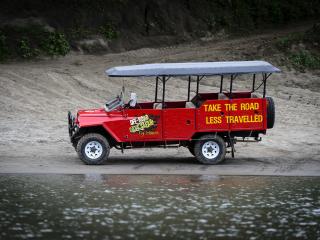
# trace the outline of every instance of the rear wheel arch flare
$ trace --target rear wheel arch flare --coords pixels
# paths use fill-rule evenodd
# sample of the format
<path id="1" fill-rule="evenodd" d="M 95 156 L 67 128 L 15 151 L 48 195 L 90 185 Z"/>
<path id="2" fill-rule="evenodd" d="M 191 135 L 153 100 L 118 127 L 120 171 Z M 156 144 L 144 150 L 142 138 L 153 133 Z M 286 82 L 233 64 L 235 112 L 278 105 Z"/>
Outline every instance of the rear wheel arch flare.
<path id="1" fill-rule="evenodd" d="M 228 132 L 196 132 L 192 137 L 190 141 L 190 143 L 193 143 L 194 144 L 196 140 L 198 140 L 203 136 L 210 134 L 211 135 L 215 135 L 219 136 L 225 140 L 226 142 L 226 137 L 228 136 Z"/>

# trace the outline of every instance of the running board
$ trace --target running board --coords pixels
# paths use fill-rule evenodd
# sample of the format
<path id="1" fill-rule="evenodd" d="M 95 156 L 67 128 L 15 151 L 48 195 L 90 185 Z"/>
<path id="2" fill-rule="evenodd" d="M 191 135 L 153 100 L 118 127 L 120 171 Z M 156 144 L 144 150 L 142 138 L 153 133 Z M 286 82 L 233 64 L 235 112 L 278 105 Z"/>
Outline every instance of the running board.
<path id="1" fill-rule="evenodd" d="M 260 137 L 258 138 L 256 138 L 253 140 L 242 138 L 241 139 L 235 138 L 236 142 L 259 142 L 263 139 Z"/>

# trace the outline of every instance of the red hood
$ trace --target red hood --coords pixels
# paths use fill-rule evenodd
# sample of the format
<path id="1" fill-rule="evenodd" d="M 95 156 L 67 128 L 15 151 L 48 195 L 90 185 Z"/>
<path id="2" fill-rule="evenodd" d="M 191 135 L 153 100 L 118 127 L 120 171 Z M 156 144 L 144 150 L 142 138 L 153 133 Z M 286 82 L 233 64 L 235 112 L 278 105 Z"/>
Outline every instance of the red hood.
<path id="1" fill-rule="evenodd" d="M 98 109 L 82 109 L 78 111 L 78 116 L 99 116 L 97 115 L 107 116 L 107 112 L 102 108 Z"/>
<path id="2" fill-rule="evenodd" d="M 100 116 L 103 117 L 112 115 L 116 115 L 123 114 L 119 111 L 115 110 L 111 112 L 106 112 L 104 108 L 101 108 L 97 109 L 82 109 L 78 111 L 77 116 L 80 117 L 96 117 Z"/>
<path id="3" fill-rule="evenodd" d="M 118 120 L 123 118 L 123 113 L 120 111 L 115 110 L 111 112 L 106 112 L 104 108 L 101 108 L 97 109 L 83 109 L 78 111 L 76 119 L 76 123 L 81 127 L 88 126 L 94 126 L 101 125 L 106 122 Z"/>

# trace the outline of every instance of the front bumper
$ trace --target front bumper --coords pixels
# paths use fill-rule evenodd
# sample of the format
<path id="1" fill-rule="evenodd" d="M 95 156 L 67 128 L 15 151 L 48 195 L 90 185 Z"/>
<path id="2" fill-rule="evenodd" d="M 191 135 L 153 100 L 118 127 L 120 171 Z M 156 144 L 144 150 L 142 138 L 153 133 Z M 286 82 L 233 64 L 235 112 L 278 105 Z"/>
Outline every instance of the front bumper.
<path id="1" fill-rule="evenodd" d="M 72 143 L 75 137 L 76 137 L 78 132 L 79 132 L 79 127 L 76 123 L 75 121 L 75 117 L 72 115 L 70 111 L 68 113 L 68 129 L 70 140 Z"/>

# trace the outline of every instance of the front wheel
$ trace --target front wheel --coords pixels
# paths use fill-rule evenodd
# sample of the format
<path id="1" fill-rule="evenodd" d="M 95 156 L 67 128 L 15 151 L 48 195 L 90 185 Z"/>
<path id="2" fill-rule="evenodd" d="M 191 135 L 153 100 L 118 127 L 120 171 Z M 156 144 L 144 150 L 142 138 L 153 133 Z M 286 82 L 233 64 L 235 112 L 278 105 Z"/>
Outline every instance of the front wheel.
<path id="1" fill-rule="evenodd" d="M 225 157 L 226 151 L 226 146 L 225 142 L 220 136 L 211 134 L 210 134 L 200 137 L 200 138 L 196 143 L 194 147 L 194 152 L 197 159 L 199 161 L 204 164 L 208 164 L 212 165 L 217 164 L 223 161 Z"/>
<path id="2" fill-rule="evenodd" d="M 104 163 L 108 158 L 110 151 L 110 146 L 106 138 L 100 134 L 92 133 L 85 135 L 81 137 L 77 144 L 76 150 L 81 160 L 85 163 L 89 165 L 99 165 Z"/>

